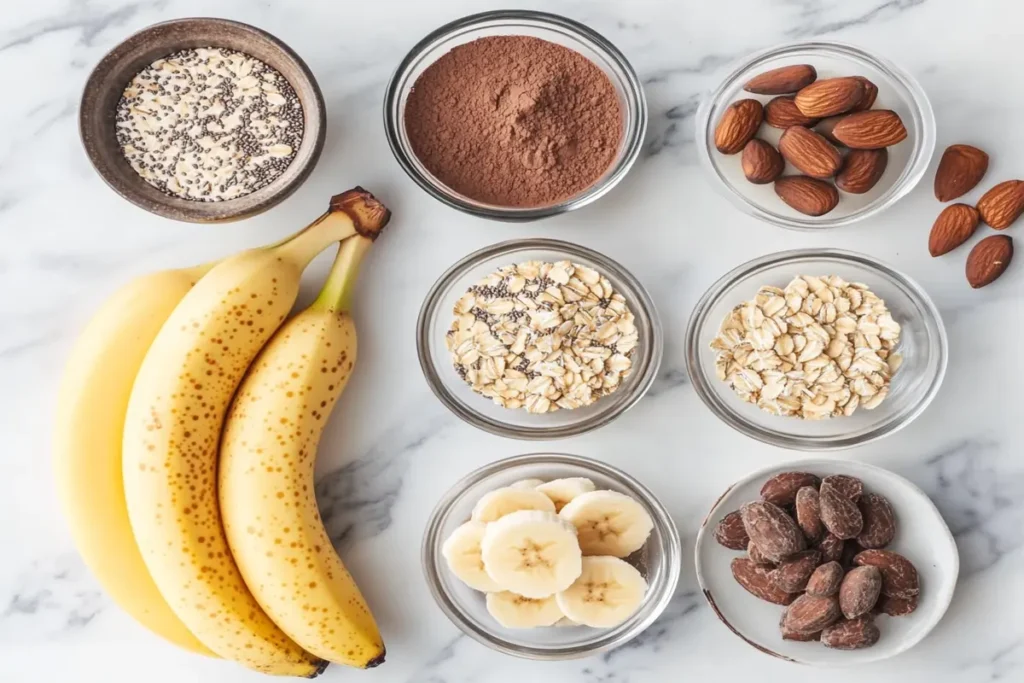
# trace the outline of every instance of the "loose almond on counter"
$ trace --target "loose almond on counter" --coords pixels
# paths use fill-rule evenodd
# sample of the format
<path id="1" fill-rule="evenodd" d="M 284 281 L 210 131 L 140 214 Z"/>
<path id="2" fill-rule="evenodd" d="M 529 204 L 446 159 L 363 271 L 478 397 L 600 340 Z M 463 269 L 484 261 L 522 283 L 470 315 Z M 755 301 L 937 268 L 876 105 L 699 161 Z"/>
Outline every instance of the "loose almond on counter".
<path id="1" fill-rule="evenodd" d="M 814 178 L 825 179 L 830 178 L 836 174 L 842 164 L 842 158 L 838 150 L 820 135 L 803 126 L 792 126 L 785 131 L 779 141 L 779 152 L 792 165 L 805 174 Z"/>
<path id="2" fill-rule="evenodd" d="M 863 99 L 865 90 L 862 82 L 852 77 L 840 77 L 815 81 L 798 92 L 795 97 L 796 106 L 806 116 L 819 118 L 837 115 L 849 111 L 858 105 Z"/>
<path id="3" fill-rule="evenodd" d="M 976 147 L 964 144 L 955 144 L 947 147 L 941 158 L 934 181 L 934 192 L 937 199 L 943 202 L 955 199 L 967 193 L 977 185 L 986 173 L 989 163 L 989 157 L 987 153 Z"/>
<path id="4" fill-rule="evenodd" d="M 785 161 L 778 151 L 765 141 L 755 138 L 749 141 L 743 149 L 741 160 L 742 169 L 747 180 L 754 184 L 766 184 L 772 182 L 781 175 L 784 169 Z"/>
<path id="5" fill-rule="evenodd" d="M 998 230 L 1006 229 L 1024 213 L 1024 181 L 1018 180 L 1009 180 L 998 184 L 986 192 L 979 200 L 976 205 L 982 219 L 985 223 Z"/>
<path id="6" fill-rule="evenodd" d="M 795 210 L 806 215 L 815 216 L 820 216 L 828 213 L 835 208 L 839 200 L 838 190 L 832 184 L 822 180 L 805 176 L 784 176 L 776 179 L 774 187 L 776 194 L 788 205 Z"/>
<path id="7" fill-rule="evenodd" d="M 836 184 L 839 189 L 852 194 L 862 194 L 871 190 L 884 174 L 888 160 L 888 152 L 885 148 L 876 150 L 854 149 L 847 154 L 843 162 L 842 168 L 836 178 Z"/>
<path id="8" fill-rule="evenodd" d="M 972 236 L 980 222 L 980 214 L 975 207 L 965 204 L 958 203 L 947 206 L 939 215 L 934 222 L 929 238 L 929 251 L 932 257 L 938 257 L 951 251 L 963 244 Z"/>
<path id="9" fill-rule="evenodd" d="M 743 89 L 749 92 L 764 95 L 776 95 L 796 92 L 815 81 L 817 77 L 816 69 L 812 65 L 802 64 L 781 67 L 759 74 L 748 81 Z"/>
<path id="10" fill-rule="evenodd" d="M 729 105 L 721 117 L 715 132 L 715 145 L 718 151 L 724 154 L 735 154 L 741 151 L 750 139 L 754 137 L 763 120 L 763 107 L 760 101 L 753 99 L 743 99 Z"/>
<path id="11" fill-rule="evenodd" d="M 894 145 L 906 139 L 907 131 L 899 115 L 890 110 L 872 110 L 853 113 L 844 117 L 836 123 L 831 133 L 843 144 L 853 149 L 878 149 Z"/>
<path id="12" fill-rule="evenodd" d="M 797 107 L 793 96 L 780 96 L 773 99 L 764 105 L 764 119 L 768 125 L 776 128 L 785 129 L 795 125 L 812 127 L 818 123 L 818 118 L 805 116 Z"/>
<path id="13" fill-rule="evenodd" d="M 977 289 L 988 285 L 1001 276 L 1008 266 L 1013 256 L 1013 246 L 1012 239 L 1007 235 L 993 235 L 978 242 L 971 251 L 968 256 L 966 264 L 966 276 L 971 287 Z"/>

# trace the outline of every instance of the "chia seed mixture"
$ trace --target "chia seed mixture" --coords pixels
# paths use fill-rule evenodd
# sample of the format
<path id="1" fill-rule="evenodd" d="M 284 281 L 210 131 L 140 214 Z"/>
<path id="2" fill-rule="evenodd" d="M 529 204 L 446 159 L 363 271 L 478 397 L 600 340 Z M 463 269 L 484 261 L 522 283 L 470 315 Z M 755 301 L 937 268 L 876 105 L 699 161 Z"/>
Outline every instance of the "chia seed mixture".
<path id="1" fill-rule="evenodd" d="M 280 176 L 293 160 L 303 137 L 303 110 L 294 89 L 281 74 L 268 65 L 244 53 L 220 48 L 186 49 L 156 61 L 139 72 L 126 87 L 116 111 L 116 137 L 128 163 L 147 183 L 171 196 L 197 201 L 214 202 L 239 198 L 264 187 Z"/>

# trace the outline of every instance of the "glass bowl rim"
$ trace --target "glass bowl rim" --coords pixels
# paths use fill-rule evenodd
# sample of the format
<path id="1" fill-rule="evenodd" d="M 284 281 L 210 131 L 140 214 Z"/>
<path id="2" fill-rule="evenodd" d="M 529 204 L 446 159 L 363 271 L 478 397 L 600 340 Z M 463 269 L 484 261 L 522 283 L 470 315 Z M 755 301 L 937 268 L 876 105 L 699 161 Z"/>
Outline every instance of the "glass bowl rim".
<path id="1" fill-rule="evenodd" d="M 422 372 L 435 396 L 453 413 L 465 422 L 491 434 L 523 440 L 550 440 L 579 435 L 605 426 L 618 418 L 643 398 L 656 380 L 664 352 L 664 332 L 654 301 L 643 285 L 630 271 L 613 259 L 587 247 L 561 240 L 546 238 L 525 238 L 508 240 L 483 247 L 463 257 L 443 272 L 431 287 L 423 301 L 416 324 L 417 354 Z M 431 357 L 431 320 L 438 312 L 442 297 L 468 270 L 486 260 L 526 249 L 548 250 L 563 253 L 569 260 L 580 257 L 596 264 L 601 273 L 611 273 L 626 284 L 626 288 L 637 305 L 633 313 L 650 325 L 651 338 L 640 340 L 648 353 L 646 365 L 640 372 L 632 393 L 615 408 L 565 425 L 535 428 L 513 425 L 483 416 L 482 412 L 467 406 L 455 398 L 440 375 Z M 617 395 L 618 391 L 608 395 L 609 400 Z"/>
<path id="2" fill-rule="evenodd" d="M 771 253 L 745 262 L 727 272 L 710 285 L 695 305 L 688 322 L 684 340 L 687 373 L 698 397 L 713 414 L 733 429 L 762 443 L 798 451 L 821 452 L 841 450 L 869 443 L 894 433 L 912 423 L 930 404 L 938 393 L 946 372 L 949 356 L 947 333 L 940 312 L 926 291 L 913 279 L 892 266 L 869 255 L 847 250 L 828 248 L 805 248 Z M 816 437 L 769 433 L 749 420 L 724 407 L 710 386 L 711 380 L 704 371 L 703 349 L 700 342 L 700 332 L 706 325 L 713 304 L 735 288 L 738 281 L 759 271 L 798 260 L 816 258 L 836 259 L 864 267 L 898 283 L 926 313 L 935 332 L 934 341 L 939 360 L 934 376 L 924 394 L 911 409 L 898 420 L 893 417 L 863 434 Z"/>
<path id="3" fill-rule="evenodd" d="M 450 207 L 477 217 L 508 222 L 527 222 L 565 213 L 592 203 L 609 192 L 626 176 L 641 153 L 648 124 L 648 108 L 642 82 L 627 58 L 612 42 L 590 27 L 562 15 L 534 10 L 508 9 L 487 11 L 468 15 L 447 23 L 432 31 L 414 45 L 399 63 L 386 86 L 383 107 L 384 128 L 390 149 L 403 170 L 417 185 L 435 199 Z M 411 69 L 419 63 L 428 48 L 456 34 L 470 31 L 490 21 L 532 21 L 577 38 L 581 37 L 588 41 L 623 73 L 626 81 L 625 98 L 635 124 L 631 129 L 625 130 L 621 144 L 623 151 L 621 159 L 612 167 L 609 175 L 572 197 L 547 206 L 522 208 L 487 205 L 464 200 L 419 171 L 412 159 L 414 152 L 403 144 L 398 132 L 403 112 L 398 111 L 401 87 L 407 80 Z"/>
<path id="4" fill-rule="evenodd" d="M 421 545 L 421 563 L 432 597 L 450 622 L 471 638 L 501 653 L 521 658 L 546 661 L 559 661 L 583 658 L 624 644 L 643 632 L 659 618 L 674 597 L 681 576 L 682 560 L 682 541 L 677 525 L 659 498 L 645 485 L 622 469 L 593 458 L 561 452 L 533 452 L 499 459 L 469 472 L 447 489 L 433 509 L 426 524 Z M 462 609 L 443 588 L 435 558 L 435 551 L 443 541 L 440 537 L 442 519 L 467 489 L 494 475 L 518 466 L 544 464 L 577 466 L 600 474 L 639 494 L 640 502 L 651 515 L 659 532 L 665 538 L 659 561 L 667 570 L 664 580 L 658 584 L 649 586 L 648 593 L 638 612 L 646 608 L 650 612 L 630 628 L 607 641 L 588 646 L 567 647 L 563 650 L 548 650 L 512 644 L 485 631 L 475 628 L 465 617 Z M 616 629 L 593 629 L 612 631 Z"/>
<path id="5" fill-rule="evenodd" d="M 848 226 L 877 215 L 895 204 L 915 188 L 927 171 L 936 146 L 937 126 L 932 107 L 926 92 L 913 76 L 892 61 L 846 42 L 811 39 L 782 43 L 760 50 L 732 63 L 729 72 L 713 90 L 705 92 L 695 118 L 695 141 L 699 163 L 717 192 L 742 211 L 768 223 L 793 231 L 811 232 Z M 835 51 L 869 62 L 888 78 L 903 87 L 910 94 L 909 103 L 921 121 L 919 139 L 914 141 L 914 153 L 897 181 L 883 194 L 861 209 L 846 216 L 834 218 L 795 218 L 773 215 L 746 198 L 721 177 L 712 158 L 712 148 L 708 143 L 708 132 L 712 124 L 711 113 L 724 94 L 744 73 L 762 61 L 798 49 Z"/>

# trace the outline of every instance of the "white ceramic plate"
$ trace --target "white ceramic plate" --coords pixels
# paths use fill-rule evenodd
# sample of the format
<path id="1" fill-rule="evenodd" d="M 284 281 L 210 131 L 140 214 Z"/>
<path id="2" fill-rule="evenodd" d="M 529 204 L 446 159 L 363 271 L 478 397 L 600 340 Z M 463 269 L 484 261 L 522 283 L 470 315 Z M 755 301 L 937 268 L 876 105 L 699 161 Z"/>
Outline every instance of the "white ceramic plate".
<path id="1" fill-rule="evenodd" d="M 695 552 L 697 577 L 705 597 L 721 621 L 748 644 L 768 654 L 794 662 L 827 667 L 847 666 L 885 659 L 905 651 L 922 640 L 940 620 L 951 601 L 959 570 L 959 556 L 953 537 L 936 507 L 919 488 L 904 478 L 880 467 L 852 461 L 814 459 L 789 462 L 750 474 L 729 488 L 714 505 L 698 533 Z M 897 519 L 897 536 L 887 548 L 906 556 L 918 569 L 921 586 L 919 606 L 912 614 L 895 618 L 882 615 L 875 619 L 882 633 L 879 642 L 872 647 L 854 651 L 838 651 L 827 648 L 817 642 L 783 641 L 778 626 L 783 607 L 760 600 L 749 593 L 733 579 L 730 568 L 732 559 L 746 554 L 722 547 L 714 538 L 714 529 L 722 518 L 745 503 L 759 499 L 760 488 L 769 477 L 784 471 L 805 471 L 822 477 L 832 474 L 846 474 L 862 479 L 865 492 L 879 493 L 890 501 Z"/>

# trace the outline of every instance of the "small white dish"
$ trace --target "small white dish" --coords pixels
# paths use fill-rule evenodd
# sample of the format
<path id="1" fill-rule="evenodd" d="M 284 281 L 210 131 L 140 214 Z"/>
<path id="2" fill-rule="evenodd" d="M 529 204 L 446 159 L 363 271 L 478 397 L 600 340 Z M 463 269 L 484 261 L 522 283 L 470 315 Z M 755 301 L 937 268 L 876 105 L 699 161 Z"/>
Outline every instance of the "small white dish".
<path id="1" fill-rule="evenodd" d="M 925 493 L 907 479 L 882 468 L 853 461 L 813 459 L 788 462 L 752 473 L 731 486 L 716 502 L 704 521 L 697 537 L 695 555 L 697 578 L 706 599 L 723 624 L 750 645 L 767 654 L 793 662 L 824 667 L 843 667 L 887 659 L 908 650 L 922 640 L 942 618 L 952 600 L 959 569 L 958 551 L 952 535 L 938 510 Z M 876 621 L 882 636 L 874 647 L 851 651 L 832 650 L 817 642 L 783 641 L 778 625 L 784 607 L 760 600 L 749 593 L 734 580 L 730 568 L 731 561 L 746 554 L 722 547 L 714 538 L 714 529 L 722 518 L 745 503 L 759 499 L 761 486 L 770 476 L 787 471 L 809 472 L 822 477 L 834 474 L 845 474 L 862 479 L 865 491 L 880 494 L 890 501 L 897 519 L 897 536 L 887 548 L 908 558 L 918 570 L 921 587 L 919 606 L 912 614 L 900 617 L 877 616 Z"/>

